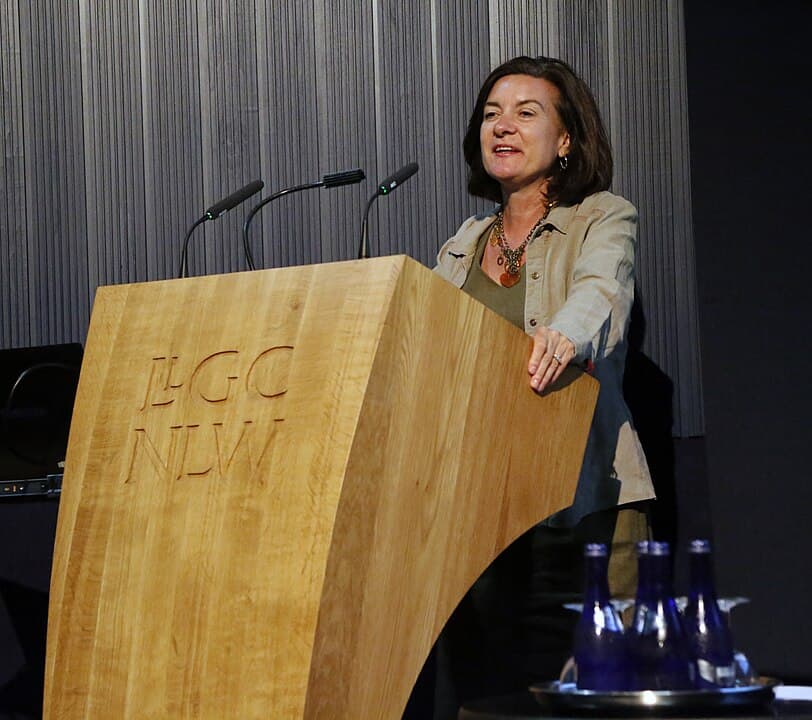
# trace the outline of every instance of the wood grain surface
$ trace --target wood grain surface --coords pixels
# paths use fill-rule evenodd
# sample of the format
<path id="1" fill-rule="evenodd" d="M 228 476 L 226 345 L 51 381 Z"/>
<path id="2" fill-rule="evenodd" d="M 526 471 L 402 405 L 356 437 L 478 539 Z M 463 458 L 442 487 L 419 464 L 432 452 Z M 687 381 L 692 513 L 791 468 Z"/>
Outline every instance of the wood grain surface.
<path id="1" fill-rule="evenodd" d="M 525 367 L 530 343 L 525 335 L 409 258 L 399 257 L 102 288 L 97 292 L 72 424 L 57 532 L 49 614 L 45 718 L 398 718 L 435 637 L 462 595 L 497 553 L 532 524 L 570 503 L 573 495 L 597 390 L 595 381 L 582 377 L 541 398 L 529 389 Z"/>

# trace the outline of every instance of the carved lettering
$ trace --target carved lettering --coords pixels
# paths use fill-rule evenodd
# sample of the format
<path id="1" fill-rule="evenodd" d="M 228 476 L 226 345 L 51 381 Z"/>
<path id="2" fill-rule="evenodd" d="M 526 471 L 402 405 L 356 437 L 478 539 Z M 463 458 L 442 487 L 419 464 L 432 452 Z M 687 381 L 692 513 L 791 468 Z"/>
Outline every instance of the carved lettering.
<path id="1" fill-rule="evenodd" d="M 263 461 L 268 450 L 271 446 L 275 432 L 275 426 L 269 431 L 258 455 L 255 448 L 256 442 L 249 439 L 257 434 L 256 426 L 250 421 L 245 421 L 230 453 L 226 447 L 225 433 L 222 422 L 213 424 L 215 443 L 220 477 L 227 477 L 238 462 L 247 463 L 248 476 L 254 476 Z M 274 422 L 282 422 L 281 418 Z"/>
<path id="2" fill-rule="evenodd" d="M 268 399 L 283 396 L 287 391 L 286 384 L 289 373 L 293 347 L 286 345 L 272 347 L 259 354 L 249 368 L 246 378 L 246 388 L 249 392 L 253 390 L 262 397 Z"/>
<path id="3" fill-rule="evenodd" d="M 135 438 L 133 444 L 125 483 L 134 482 L 136 469 L 142 467 L 138 459 L 145 458 L 158 476 L 163 480 L 169 481 L 172 476 L 178 440 L 183 429 L 183 426 L 172 426 L 169 430 L 170 440 L 166 455 L 162 456 L 159 450 L 155 446 L 145 428 L 134 428 Z"/>
<path id="4" fill-rule="evenodd" d="M 222 350 L 207 355 L 195 365 L 169 354 L 152 358 L 140 413 L 149 413 L 150 422 L 142 421 L 132 434 L 125 483 L 133 483 L 146 473 L 167 482 L 189 479 L 226 479 L 230 477 L 262 481 L 260 468 L 273 442 L 278 425 L 284 418 L 274 418 L 272 426 L 258 426 L 252 419 L 234 419 L 235 412 L 216 414 L 230 418 L 228 422 L 213 420 L 207 424 L 189 421 L 188 415 L 196 415 L 192 405 L 176 406 L 171 418 L 176 421 L 179 412 L 183 414 L 185 422 L 161 428 L 159 419 L 164 416 L 161 410 L 181 399 L 221 407 L 233 400 L 240 400 L 239 393 L 261 400 L 273 400 L 286 394 L 294 347 L 290 345 L 274 345 L 254 355 L 241 354 L 237 349 Z M 256 405 L 244 405 L 244 411 L 251 414 Z"/>
<path id="5" fill-rule="evenodd" d="M 157 447 L 155 440 L 145 428 L 135 428 L 125 484 L 135 482 L 145 468 L 150 469 L 162 481 L 176 481 L 185 478 L 209 478 L 219 480 L 237 476 L 249 478 L 255 476 L 273 443 L 277 425 L 285 420 L 274 419 L 274 425 L 266 431 L 266 436 L 262 438 L 256 424 L 249 420 L 243 422 L 237 431 L 228 431 L 221 422 L 205 426 L 196 424 L 173 426 L 169 429 L 168 448 Z"/>
<path id="6" fill-rule="evenodd" d="M 287 384 L 294 348 L 290 345 L 279 345 L 265 349 L 252 358 L 241 355 L 240 351 L 234 349 L 218 351 L 207 356 L 197 363 L 187 377 L 188 363 L 182 363 L 179 356 L 159 356 L 152 359 L 143 401 L 139 409 L 140 412 L 168 407 L 181 397 L 181 388 L 193 399 L 210 404 L 221 405 L 233 399 L 239 391 L 264 399 L 275 399 L 287 393 Z M 236 383 L 244 377 L 244 383 Z"/>
<path id="7" fill-rule="evenodd" d="M 210 403 L 221 403 L 228 400 L 232 382 L 238 379 L 239 375 L 234 373 L 233 368 L 239 353 L 235 350 L 227 350 L 215 353 L 202 360 L 193 371 L 190 380 L 190 392 L 195 393 L 204 400 Z"/>
<path id="8" fill-rule="evenodd" d="M 175 399 L 175 391 L 182 387 L 183 383 L 174 381 L 173 377 L 178 356 L 158 357 L 152 358 L 152 362 L 149 379 L 143 404 L 140 409 L 142 413 L 148 406 L 157 407 L 171 405 Z"/>
<path id="9" fill-rule="evenodd" d="M 205 459 L 210 452 L 210 448 L 209 433 L 200 430 L 201 425 L 184 425 L 185 434 L 183 440 L 182 450 L 179 454 L 179 459 L 174 479 L 179 480 L 185 477 L 205 477 L 213 470 L 214 463 Z"/>

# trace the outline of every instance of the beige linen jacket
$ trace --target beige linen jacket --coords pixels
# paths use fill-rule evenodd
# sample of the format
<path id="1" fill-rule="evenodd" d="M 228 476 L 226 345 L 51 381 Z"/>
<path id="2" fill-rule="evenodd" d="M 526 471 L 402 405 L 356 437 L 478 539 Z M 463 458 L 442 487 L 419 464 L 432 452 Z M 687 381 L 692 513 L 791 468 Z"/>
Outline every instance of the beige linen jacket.
<path id="1" fill-rule="evenodd" d="M 532 336 L 541 324 L 556 329 L 574 342 L 576 349 L 575 363 L 594 363 L 594 376 L 600 381 L 600 390 L 573 506 L 549 519 L 549 525 L 571 526 L 587 514 L 618 505 L 654 498 L 650 473 L 622 393 L 628 323 L 634 295 L 634 266 L 637 214 L 634 206 L 624 199 L 606 191 L 590 195 L 580 205 L 553 207 L 540 234 L 527 245 L 525 270 L 526 286 L 524 330 Z M 435 271 L 458 287 L 462 287 L 474 260 L 478 239 L 495 223 L 495 213 L 469 218 L 439 251 Z"/>

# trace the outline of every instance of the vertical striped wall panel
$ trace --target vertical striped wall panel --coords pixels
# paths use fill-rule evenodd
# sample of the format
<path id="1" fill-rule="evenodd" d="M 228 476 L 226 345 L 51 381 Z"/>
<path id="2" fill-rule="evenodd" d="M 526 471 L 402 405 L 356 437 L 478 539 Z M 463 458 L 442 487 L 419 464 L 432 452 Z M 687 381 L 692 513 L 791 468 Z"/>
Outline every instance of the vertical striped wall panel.
<path id="1" fill-rule="evenodd" d="M 144 163 L 145 241 L 147 249 L 147 271 L 144 279 L 173 277 L 178 271 L 178 251 L 188 225 L 200 214 L 204 205 L 203 142 L 199 56 L 198 27 L 195 0 L 180 0 L 167 3 L 162 0 L 142 0 L 140 7 L 139 50 Z M 204 237 L 202 232 L 190 253 L 191 266 L 196 268 Z"/>
<path id="2" fill-rule="evenodd" d="M 43 344 L 62 337 L 83 337 L 89 317 L 88 259 L 95 255 L 96 248 L 89 247 L 86 219 L 86 195 L 83 178 L 85 165 L 79 30 L 79 9 L 75 3 L 53 3 L 45 0 L 18 3 L 18 17 L 6 17 L 6 22 L 18 22 L 21 59 L 21 138 L 14 139 L 23 147 L 24 191 L 20 209 L 25 208 L 25 229 L 22 236 L 3 239 L 25 249 L 26 261 L 11 270 L 26 277 L 27 292 L 24 305 L 13 310 L 27 315 L 28 338 L 19 338 L 26 344 Z"/>
<path id="3" fill-rule="evenodd" d="M 119 282 L 132 282 L 146 277 L 147 260 L 144 174 L 144 144 L 140 70 L 139 19 L 135 3 L 103 3 L 84 0 L 81 4 L 80 28 L 82 93 L 81 97 L 84 131 L 84 153 L 89 279 L 92 287 Z"/>
<path id="4" fill-rule="evenodd" d="M 615 189 L 635 203 L 640 213 L 638 252 L 638 288 L 645 311 L 646 325 L 644 350 L 674 383 L 675 432 L 694 436 L 703 426 L 698 318 L 690 195 L 690 169 L 688 144 L 686 75 L 681 3 L 652 3 L 647 0 L 617 0 L 610 30 L 615 45 L 611 83 L 615 91 L 612 107 L 612 137 L 616 160 Z"/>
<path id="5" fill-rule="evenodd" d="M 635 202 L 640 212 L 639 287 L 648 324 L 644 350 L 675 383 L 675 433 L 689 436 L 703 432 L 690 194 L 682 5 L 680 0 L 417 0 L 409 4 L 375 0 L 172 0 L 128 0 L 111 4 L 100 0 L 0 0 L 0 121 L 0 190 L 7 202 L 0 212 L 0 347 L 84 340 L 93 294 L 97 285 L 174 277 L 185 232 L 210 204 L 255 178 L 266 181 L 262 197 L 288 186 L 316 181 L 325 173 L 361 166 L 368 175 L 364 184 L 288 195 L 264 207 L 251 225 L 250 242 L 258 267 L 268 267 L 349 259 L 357 254 L 362 211 L 379 180 L 407 162 L 418 161 L 421 171 L 398 191 L 375 202 L 370 215 L 370 241 L 374 254 L 406 253 L 430 266 L 440 244 L 466 216 L 488 205 L 467 195 L 461 143 L 478 87 L 492 66 L 518 53 L 559 56 L 572 64 L 591 85 L 610 132 L 616 156 L 615 190 Z M 190 243 L 190 273 L 243 271 L 242 224 L 257 195 L 245 205 L 195 230 Z"/>
<path id="6" fill-rule="evenodd" d="M 0 326 L 3 335 L 0 347 L 31 343 L 32 334 L 30 330 L 31 314 L 28 310 L 28 275 L 29 257 L 26 227 L 25 158 L 24 145 L 22 92 L 23 84 L 23 63 L 21 49 L 18 0 L 8 0 L 2 10 L 5 17 L 0 23 L 0 196 L 3 200 L 0 204 Z"/>
<path id="7" fill-rule="evenodd" d="M 304 79 L 305 86 L 315 97 L 303 108 L 299 127 L 307 127 L 314 114 L 319 118 L 317 136 L 312 149 L 312 161 L 302 182 L 316 180 L 325 173 L 356 168 L 364 169 L 370 179 L 377 174 L 375 137 L 376 133 L 375 101 L 374 16 L 372 4 L 350 0 L 320 0 L 315 4 L 316 30 L 313 37 L 315 63 L 317 68 L 315 84 Z M 314 221 L 303 218 L 309 242 L 318 252 L 319 259 L 346 259 L 355 257 L 360 223 L 371 180 L 361 184 L 310 192 L 300 198 L 315 203 Z M 287 140 L 292 147 L 296 147 L 296 135 Z M 294 134 L 301 131 L 294 127 Z"/>

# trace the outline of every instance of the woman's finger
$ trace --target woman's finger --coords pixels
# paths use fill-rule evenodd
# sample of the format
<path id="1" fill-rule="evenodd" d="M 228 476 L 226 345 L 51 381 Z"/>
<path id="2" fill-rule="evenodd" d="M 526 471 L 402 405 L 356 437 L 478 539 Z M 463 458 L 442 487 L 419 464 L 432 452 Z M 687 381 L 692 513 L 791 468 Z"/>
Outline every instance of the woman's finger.
<path id="1" fill-rule="evenodd" d="M 531 385 L 536 391 L 541 392 L 559 378 L 564 369 L 575 356 L 575 345 L 565 336 L 553 330 L 548 330 L 547 336 L 549 340 L 546 351 L 543 355 L 536 372 L 531 380 Z"/>
<path id="2" fill-rule="evenodd" d="M 549 342 L 548 335 L 548 328 L 543 326 L 537 329 L 533 337 L 533 346 L 528 364 L 528 371 L 531 375 L 535 375 L 539 369 L 542 359 L 547 351 Z"/>

